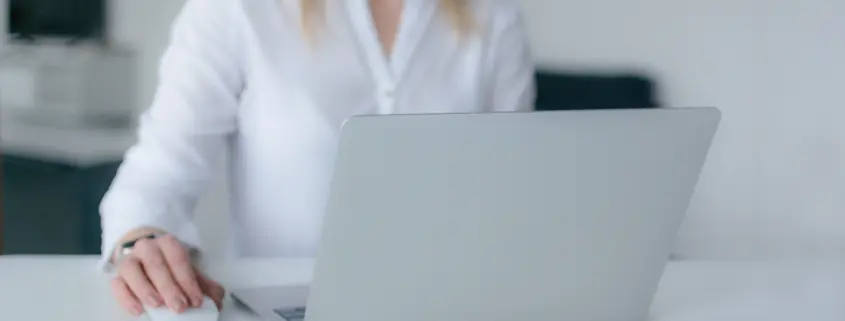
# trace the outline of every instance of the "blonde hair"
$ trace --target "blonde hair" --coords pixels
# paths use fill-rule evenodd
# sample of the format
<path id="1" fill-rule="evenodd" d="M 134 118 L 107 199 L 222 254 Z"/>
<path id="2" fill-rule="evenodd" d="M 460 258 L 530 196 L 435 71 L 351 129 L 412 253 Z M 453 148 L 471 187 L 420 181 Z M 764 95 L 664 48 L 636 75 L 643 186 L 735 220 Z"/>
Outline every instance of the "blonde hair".
<path id="1" fill-rule="evenodd" d="M 470 0 L 430 0 L 433 1 L 439 1 L 440 13 L 446 16 L 456 31 L 461 35 L 465 35 L 474 29 L 475 22 L 470 5 Z M 310 40 L 314 38 L 318 26 L 322 21 L 325 10 L 325 4 L 326 0 L 301 0 L 301 16 L 302 26 L 305 36 Z"/>

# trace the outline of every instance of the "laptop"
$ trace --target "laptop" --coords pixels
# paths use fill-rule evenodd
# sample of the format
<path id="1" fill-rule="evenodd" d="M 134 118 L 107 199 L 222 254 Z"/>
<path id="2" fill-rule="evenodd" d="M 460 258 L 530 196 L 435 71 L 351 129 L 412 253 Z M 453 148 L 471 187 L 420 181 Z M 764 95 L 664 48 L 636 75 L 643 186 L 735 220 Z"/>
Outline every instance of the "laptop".
<path id="1" fill-rule="evenodd" d="M 349 119 L 343 126 L 321 243 L 311 284 L 286 287 L 234 290 L 233 296 L 268 320 L 307 321 L 397 321 L 554 320 L 645 321 L 660 279 L 673 247 L 721 117 L 717 108 L 666 109 L 595 110 L 512 113 L 362 116 Z"/>

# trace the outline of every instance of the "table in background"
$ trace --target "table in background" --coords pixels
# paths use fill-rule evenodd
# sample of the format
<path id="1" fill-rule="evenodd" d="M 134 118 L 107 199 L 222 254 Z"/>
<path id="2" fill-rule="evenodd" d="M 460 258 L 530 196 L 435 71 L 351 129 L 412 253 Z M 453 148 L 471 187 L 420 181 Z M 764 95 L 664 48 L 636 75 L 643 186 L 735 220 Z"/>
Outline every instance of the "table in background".
<path id="1" fill-rule="evenodd" d="M 821 262 L 814 263 L 730 262 L 673 262 L 668 266 L 652 308 L 652 321 L 840 321 L 845 320 L 845 263 Z M 138 320 L 122 313 L 110 295 L 106 277 L 95 270 L 96 256 L 6 256 L 0 258 L 0 320 L 31 321 L 107 321 Z M 311 260 L 244 260 L 226 263 L 208 264 L 207 273 L 229 288 L 259 286 L 304 284 L 311 279 L 313 264 Z M 228 300 L 220 321 L 259 321 L 256 317 L 234 307 Z"/>

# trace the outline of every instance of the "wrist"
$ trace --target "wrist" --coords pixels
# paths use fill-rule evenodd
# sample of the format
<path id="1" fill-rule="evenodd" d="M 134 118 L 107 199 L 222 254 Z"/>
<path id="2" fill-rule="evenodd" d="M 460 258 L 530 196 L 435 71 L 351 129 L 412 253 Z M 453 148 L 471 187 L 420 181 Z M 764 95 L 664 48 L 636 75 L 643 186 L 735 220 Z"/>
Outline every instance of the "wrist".
<path id="1" fill-rule="evenodd" d="M 117 245 L 113 251 L 110 258 L 113 263 L 117 263 L 124 257 L 129 254 L 137 241 L 144 239 L 151 239 L 168 233 L 159 229 L 143 227 L 132 231 L 123 236 L 117 243 Z"/>

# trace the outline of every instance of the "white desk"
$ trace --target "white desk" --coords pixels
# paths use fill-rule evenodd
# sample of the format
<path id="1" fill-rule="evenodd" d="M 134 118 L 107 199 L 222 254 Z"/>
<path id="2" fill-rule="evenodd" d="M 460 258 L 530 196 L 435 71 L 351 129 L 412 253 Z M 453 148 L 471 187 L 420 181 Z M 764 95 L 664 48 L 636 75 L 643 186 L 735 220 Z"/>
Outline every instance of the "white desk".
<path id="1" fill-rule="evenodd" d="M 668 267 L 652 309 L 652 321 L 840 321 L 845 320 L 845 263 L 741 263 L 719 262 L 676 262 Z M 95 270 L 96 257 L 23 257 L 7 256 L 0 258 L 0 320 L 29 321 L 108 321 L 137 320 L 122 313 L 110 295 L 106 279 Z M 309 260 L 251 260 L 209 266 L 208 273 L 229 288 L 247 286 L 297 284 L 310 281 L 313 262 Z M 250 321 L 258 319 L 240 311 L 227 302 L 221 321 Z"/>
<path id="2" fill-rule="evenodd" d="M 0 256 L 0 321 L 127 321 L 140 319 L 129 316 L 122 311 L 111 296 L 107 278 L 96 270 L 96 257 L 88 256 L 69 256 L 65 257 L 47 256 Z M 257 260 L 253 261 L 242 261 L 235 264 L 209 264 L 207 273 L 226 287 L 298 284 L 311 280 L 312 260 Z M 228 298 L 220 319 L 224 321 L 259 321 L 261 320 L 232 306 L 232 302 Z M 148 317 L 142 316 L 140 320 L 146 321 Z"/>

